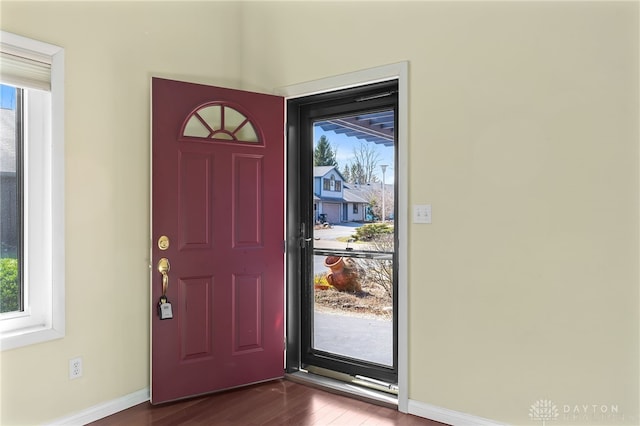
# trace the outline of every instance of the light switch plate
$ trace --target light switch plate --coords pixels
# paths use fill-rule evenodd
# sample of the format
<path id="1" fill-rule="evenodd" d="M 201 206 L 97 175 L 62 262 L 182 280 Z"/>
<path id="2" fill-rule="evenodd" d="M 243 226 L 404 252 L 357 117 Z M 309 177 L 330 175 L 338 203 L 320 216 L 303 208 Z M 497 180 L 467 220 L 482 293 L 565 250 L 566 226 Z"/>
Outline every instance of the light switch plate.
<path id="1" fill-rule="evenodd" d="M 432 208 L 430 204 L 417 204 L 413 206 L 413 223 L 419 223 L 428 224 L 432 223 Z"/>

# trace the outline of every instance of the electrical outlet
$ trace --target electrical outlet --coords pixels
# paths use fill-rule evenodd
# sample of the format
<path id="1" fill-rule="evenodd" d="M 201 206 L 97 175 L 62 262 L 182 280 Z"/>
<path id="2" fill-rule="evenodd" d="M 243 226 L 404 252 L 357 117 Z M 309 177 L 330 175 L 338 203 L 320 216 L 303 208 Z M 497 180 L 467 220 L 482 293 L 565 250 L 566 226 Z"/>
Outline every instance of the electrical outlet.
<path id="1" fill-rule="evenodd" d="M 69 378 L 72 379 L 76 379 L 82 376 L 83 372 L 82 360 L 81 356 L 76 358 L 70 359 L 69 364 Z"/>

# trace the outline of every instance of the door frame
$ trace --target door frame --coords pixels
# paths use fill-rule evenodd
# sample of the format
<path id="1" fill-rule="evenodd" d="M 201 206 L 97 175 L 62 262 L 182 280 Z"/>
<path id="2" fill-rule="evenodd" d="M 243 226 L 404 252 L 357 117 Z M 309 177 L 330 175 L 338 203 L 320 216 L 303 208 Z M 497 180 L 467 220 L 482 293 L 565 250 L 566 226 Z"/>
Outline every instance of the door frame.
<path id="1" fill-rule="evenodd" d="M 398 411 L 408 412 L 408 245 L 408 158 L 408 61 L 404 61 L 312 81 L 278 88 L 274 93 L 285 98 L 285 108 L 287 100 L 313 95 L 394 79 L 398 79 L 398 127 L 397 131 L 398 155 L 397 161 L 398 197 L 396 201 L 399 218 L 403 218 L 398 225 L 398 243 L 396 248 L 398 263 L 398 292 L 397 296 L 398 310 Z M 292 315 L 296 315 L 300 308 L 287 298 L 286 315 L 287 344 L 291 339 L 299 341 L 299 325 L 287 320 Z M 287 220 L 287 238 L 291 240 L 297 233 L 288 226 L 289 221 Z M 300 360 L 300 353 L 294 354 L 287 350 L 287 367 L 292 356 Z M 286 244 L 291 247 L 299 242 L 289 240 Z M 287 264 L 292 260 L 288 251 L 287 256 Z M 285 144 L 288 144 L 289 138 L 285 132 Z M 289 188 L 285 191 L 297 191 L 297 188 Z M 284 280 L 289 287 L 288 277 Z M 291 265 L 287 265 L 287 275 Z M 286 192 L 285 199 L 289 199 Z"/>

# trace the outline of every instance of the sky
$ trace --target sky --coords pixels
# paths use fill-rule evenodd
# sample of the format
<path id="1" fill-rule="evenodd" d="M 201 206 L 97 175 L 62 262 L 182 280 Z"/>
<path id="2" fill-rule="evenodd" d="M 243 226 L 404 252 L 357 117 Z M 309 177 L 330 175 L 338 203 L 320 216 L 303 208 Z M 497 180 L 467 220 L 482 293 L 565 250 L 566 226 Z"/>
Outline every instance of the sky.
<path id="1" fill-rule="evenodd" d="M 16 100 L 15 96 L 15 88 L 11 86 L 0 85 L 0 108 L 7 109 L 15 109 L 15 104 Z"/>
<path id="2" fill-rule="evenodd" d="M 359 147 L 362 140 L 354 137 L 349 137 L 343 134 L 338 134 L 332 131 L 325 131 L 318 127 L 314 127 L 314 148 L 322 135 L 326 137 L 331 145 L 333 150 L 337 152 L 336 159 L 338 163 L 338 169 L 341 173 L 345 165 L 350 162 L 353 156 L 353 149 Z M 385 183 L 390 184 L 394 183 L 394 176 L 395 172 L 394 163 L 394 148 L 378 144 L 371 143 L 379 154 L 380 160 L 378 164 L 381 165 L 385 164 L 388 165 L 385 174 Z M 381 167 L 377 167 L 376 175 L 381 183 L 383 179 Z"/>

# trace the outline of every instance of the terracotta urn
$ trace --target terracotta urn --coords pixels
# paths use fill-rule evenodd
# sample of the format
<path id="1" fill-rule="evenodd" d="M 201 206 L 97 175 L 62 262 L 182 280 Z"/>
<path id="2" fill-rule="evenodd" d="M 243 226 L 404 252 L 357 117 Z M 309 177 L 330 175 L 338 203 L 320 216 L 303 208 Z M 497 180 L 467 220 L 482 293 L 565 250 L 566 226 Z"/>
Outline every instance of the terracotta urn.
<path id="1" fill-rule="evenodd" d="M 337 256 L 327 256 L 324 263 L 326 267 L 330 268 L 333 273 L 337 272 L 341 272 L 344 269 L 345 265 L 343 257 Z"/>
<path id="2" fill-rule="evenodd" d="M 346 266 L 343 258 L 339 256 L 327 256 L 324 263 L 331 271 L 331 273 L 327 274 L 327 282 L 339 291 L 357 292 L 362 290 L 358 279 L 358 275 L 356 270 Z"/>

